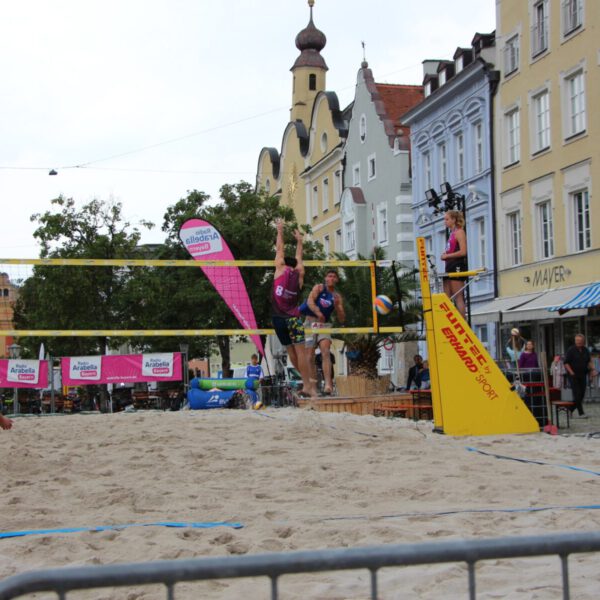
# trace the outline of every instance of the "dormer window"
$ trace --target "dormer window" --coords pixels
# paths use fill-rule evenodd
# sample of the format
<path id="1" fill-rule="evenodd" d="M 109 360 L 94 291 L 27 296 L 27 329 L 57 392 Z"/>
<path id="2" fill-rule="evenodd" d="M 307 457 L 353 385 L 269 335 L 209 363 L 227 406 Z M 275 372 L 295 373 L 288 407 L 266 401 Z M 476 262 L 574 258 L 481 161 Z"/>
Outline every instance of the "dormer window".
<path id="1" fill-rule="evenodd" d="M 363 113 L 360 118 L 359 127 L 359 133 L 361 142 L 364 143 L 366 139 L 367 125 L 366 117 Z"/>
<path id="2" fill-rule="evenodd" d="M 429 74 L 425 76 L 423 81 L 424 93 L 425 97 L 431 95 L 438 87 L 438 76 Z"/>
<path id="3" fill-rule="evenodd" d="M 444 85 L 446 82 L 447 78 L 446 74 L 446 70 L 442 70 L 438 75 L 438 81 L 440 86 Z"/>
<path id="4" fill-rule="evenodd" d="M 463 55 L 460 55 L 456 60 L 456 71 L 457 73 L 461 71 L 464 67 L 464 59 Z"/>

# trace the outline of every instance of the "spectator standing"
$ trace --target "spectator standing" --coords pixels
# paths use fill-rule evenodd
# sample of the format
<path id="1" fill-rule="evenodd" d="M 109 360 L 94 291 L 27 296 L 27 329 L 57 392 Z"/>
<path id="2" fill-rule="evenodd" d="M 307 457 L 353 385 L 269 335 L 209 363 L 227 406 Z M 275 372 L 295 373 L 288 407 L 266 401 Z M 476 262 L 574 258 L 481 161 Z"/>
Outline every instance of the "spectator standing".
<path id="1" fill-rule="evenodd" d="M 565 354 L 564 363 L 571 384 L 574 406 L 572 413 L 577 408 L 580 418 L 587 418 L 583 408 L 583 401 L 587 385 L 587 379 L 588 375 L 595 376 L 597 373 L 592 364 L 591 355 L 588 349 L 585 345 L 585 336 L 579 332 L 574 339 L 574 345 L 569 348 Z"/>
<path id="2" fill-rule="evenodd" d="M 539 369 L 539 363 L 537 355 L 535 351 L 535 347 L 533 341 L 529 340 L 525 344 L 524 348 L 520 355 L 518 359 L 518 365 L 520 369 Z"/>
<path id="3" fill-rule="evenodd" d="M 260 384 L 264 378 L 264 374 L 263 370 L 261 366 L 258 362 L 258 354 L 251 354 L 251 363 L 246 368 L 246 379 L 253 379 L 258 380 Z"/>
<path id="4" fill-rule="evenodd" d="M 420 386 L 420 372 L 423 367 L 423 360 L 422 356 L 417 354 L 413 359 L 415 364 L 409 369 L 408 373 L 408 377 L 406 387 L 407 391 L 408 390 L 412 389 L 413 384 L 417 390 Z"/>

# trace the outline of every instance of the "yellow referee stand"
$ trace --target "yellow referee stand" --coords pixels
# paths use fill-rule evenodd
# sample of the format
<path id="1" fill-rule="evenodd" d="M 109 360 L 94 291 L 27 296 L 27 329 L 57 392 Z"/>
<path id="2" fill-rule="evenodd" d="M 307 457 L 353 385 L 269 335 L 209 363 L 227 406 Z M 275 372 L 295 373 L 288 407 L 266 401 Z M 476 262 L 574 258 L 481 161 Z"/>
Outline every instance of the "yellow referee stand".
<path id="1" fill-rule="evenodd" d="M 529 433 L 539 432 L 539 426 L 536 420 L 447 295 L 443 293 L 432 293 L 424 238 L 418 237 L 417 242 L 424 315 L 427 338 L 434 422 L 435 430 L 442 433 L 460 436 Z M 478 271 L 465 273 L 474 277 Z"/>

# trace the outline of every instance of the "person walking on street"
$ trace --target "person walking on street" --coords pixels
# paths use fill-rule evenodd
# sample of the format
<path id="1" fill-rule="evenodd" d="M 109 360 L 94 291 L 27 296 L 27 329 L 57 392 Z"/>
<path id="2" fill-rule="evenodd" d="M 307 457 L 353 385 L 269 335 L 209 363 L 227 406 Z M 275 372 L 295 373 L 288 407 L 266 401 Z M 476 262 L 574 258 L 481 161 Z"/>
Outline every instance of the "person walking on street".
<path id="1" fill-rule="evenodd" d="M 586 391 L 588 374 L 592 376 L 597 375 L 596 371 L 593 367 L 589 350 L 585 345 L 585 336 L 579 332 L 574 338 L 575 344 L 568 349 L 565 355 L 564 363 L 571 385 L 574 405 L 572 412 L 577 409 L 580 417 L 587 418 L 584 412 L 583 405 L 583 401 Z"/>

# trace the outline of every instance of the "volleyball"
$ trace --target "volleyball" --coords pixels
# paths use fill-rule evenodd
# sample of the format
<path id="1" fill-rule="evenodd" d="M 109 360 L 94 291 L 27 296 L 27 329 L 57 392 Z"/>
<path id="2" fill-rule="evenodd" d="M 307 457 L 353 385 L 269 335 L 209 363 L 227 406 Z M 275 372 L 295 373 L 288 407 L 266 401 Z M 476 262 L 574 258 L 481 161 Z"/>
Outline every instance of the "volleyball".
<path id="1" fill-rule="evenodd" d="M 385 315 L 389 314 L 393 307 L 393 302 L 388 296 L 384 295 L 379 295 L 375 298 L 374 305 L 377 313 L 381 315 Z"/>

